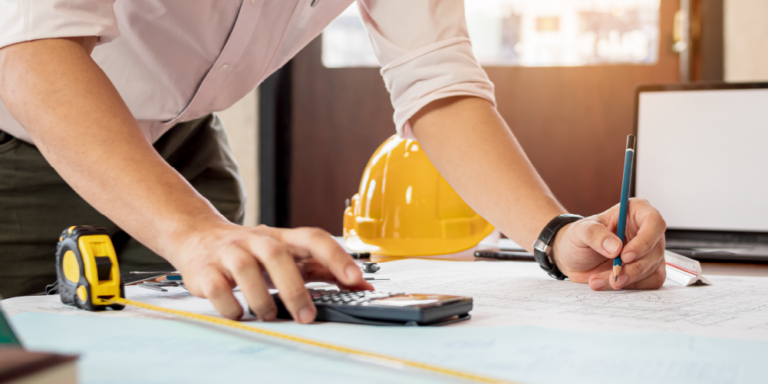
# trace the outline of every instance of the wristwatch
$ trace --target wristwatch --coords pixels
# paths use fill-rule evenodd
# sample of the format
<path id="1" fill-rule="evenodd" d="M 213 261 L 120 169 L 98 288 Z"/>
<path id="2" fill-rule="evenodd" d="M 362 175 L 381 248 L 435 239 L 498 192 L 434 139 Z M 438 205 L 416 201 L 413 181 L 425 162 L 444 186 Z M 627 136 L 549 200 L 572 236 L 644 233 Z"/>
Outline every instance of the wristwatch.
<path id="1" fill-rule="evenodd" d="M 542 269 L 552 277 L 559 280 L 563 280 L 567 278 L 557 267 L 555 263 L 550 263 L 551 243 L 559 230 L 564 226 L 570 223 L 583 219 L 584 217 L 572 214 L 564 214 L 556 217 L 549 222 L 542 231 L 537 240 L 533 243 L 534 253 L 534 258 Z"/>

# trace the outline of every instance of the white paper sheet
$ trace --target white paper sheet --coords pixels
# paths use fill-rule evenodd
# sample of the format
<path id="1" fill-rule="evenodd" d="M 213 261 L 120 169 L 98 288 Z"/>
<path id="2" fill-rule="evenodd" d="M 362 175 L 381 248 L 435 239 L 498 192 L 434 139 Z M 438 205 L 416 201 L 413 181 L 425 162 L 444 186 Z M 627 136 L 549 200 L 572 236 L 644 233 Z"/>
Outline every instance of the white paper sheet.
<path id="1" fill-rule="evenodd" d="M 379 290 L 419 293 L 434 293 L 473 296 L 475 304 L 471 321 L 456 325 L 533 325 L 584 330 L 638 331 L 664 331 L 700 335 L 741 338 L 755 340 L 768 340 L 768 278 L 756 277 L 710 276 L 713 286 L 697 286 L 683 287 L 674 283 L 666 283 L 660 290 L 642 291 L 593 291 L 585 284 L 554 280 L 542 272 L 537 264 L 524 262 L 454 262 L 411 259 L 383 264 L 380 273 L 387 274 L 392 280 L 375 282 L 374 286 Z"/>
<path id="2" fill-rule="evenodd" d="M 175 316 L 131 307 L 127 307 L 119 312 L 110 310 L 98 312 L 88 312 L 62 303 L 58 294 L 50 296 L 26 296 L 7 299 L 1 302 L 4 310 L 9 317 L 26 312 L 36 312 L 68 315 L 91 316 L 103 316 L 121 318 L 147 318 L 170 319 L 176 318 Z M 145 289 L 134 286 L 126 286 L 126 298 L 168 308 L 218 316 L 217 312 L 210 301 L 194 297 L 182 288 L 166 288 L 169 292 L 162 292 Z M 235 292 L 236 297 L 245 303 L 241 293 Z"/>

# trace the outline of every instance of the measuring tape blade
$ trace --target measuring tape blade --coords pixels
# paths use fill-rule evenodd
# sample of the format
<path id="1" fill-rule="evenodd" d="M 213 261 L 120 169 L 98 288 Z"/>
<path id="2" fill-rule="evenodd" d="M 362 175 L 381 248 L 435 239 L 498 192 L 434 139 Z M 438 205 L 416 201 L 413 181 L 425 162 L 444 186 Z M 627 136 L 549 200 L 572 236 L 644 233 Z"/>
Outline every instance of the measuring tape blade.
<path id="1" fill-rule="evenodd" d="M 451 369 L 441 367 L 429 364 L 387 356 L 347 347 L 340 346 L 261 328 L 246 325 L 241 322 L 222 318 L 166 308 L 122 298 L 115 298 L 109 299 L 115 303 L 132 306 L 154 311 L 170 314 L 202 322 L 224 326 L 262 335 L 343 353 L 359 357 L 363 360 L 372 362 L 390 367 L 395 366 L 406 366 L 431 372 L 483 383 L 506 384 L 515 384 L 511 382 Z"/>

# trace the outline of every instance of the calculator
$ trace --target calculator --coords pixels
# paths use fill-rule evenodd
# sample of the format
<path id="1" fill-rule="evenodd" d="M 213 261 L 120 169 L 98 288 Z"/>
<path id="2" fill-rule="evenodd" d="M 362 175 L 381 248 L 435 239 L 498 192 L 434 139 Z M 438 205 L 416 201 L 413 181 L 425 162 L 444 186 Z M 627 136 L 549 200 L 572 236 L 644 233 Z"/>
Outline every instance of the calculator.
<path id="1" fill-rule="evenodd" d="M 470 319 L 469 313 L 474 305 L 471 297 L 434 294 L 409 294 L 398 292 L 321 290 L 308 289 L 317 309 L 316 321 L 337 322 L 371 325 L 385 325 L 424 326 L 449 324 Z M 278 308 L 278 318 L 285 319 L 292 318 L 277 294 L 272 294 Z"/>

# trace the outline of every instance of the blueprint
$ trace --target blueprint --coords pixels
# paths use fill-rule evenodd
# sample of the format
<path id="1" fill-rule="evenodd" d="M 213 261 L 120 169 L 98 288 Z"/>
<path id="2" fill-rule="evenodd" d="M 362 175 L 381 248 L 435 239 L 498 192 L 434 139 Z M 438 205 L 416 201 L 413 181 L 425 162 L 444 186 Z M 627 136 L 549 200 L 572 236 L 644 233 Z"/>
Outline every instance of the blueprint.
<path id="1" fill-rule="evenodd" d="M 396 357 L 424 362 L 519 383 L 617 383 L 692 384 L 755 383 L 764 379 L 764 364 L 768 349 L 768 342 L 715 338 L 656 332 L 598 332 L 563 330 L 530 326 L 416 328 L 412 327 L 375 327 L 333 324 L 309 325 L 251 322 L 252 325 Z M 85 384 L 108 383 L 220 383 L 239 382 L 272 383 L 436 383 L 452 382 L 446 377 L 409 370 L 382 367 L 325 351 L 299 349 L 238 332 L 179 321 L 101 316 L 73 316 L 28 312 L 13 317 L 12 321 L 27 349 L 82 354 L 79 363 L 80 381 Z"/>
<path id="2" fill-rule="evenodd" d="M 659 331 L 768 341 L 768 278 L 754 277 L 709 276 L 713 286 L 683 286 L 668 282 L 659 290 L 639 291 L 610 291 L 594 292 L 587 285 L 553 280 L 540 270 L 537 264 L 524 262 L 455 262 L 411 259 L 382 264 L 380 275 L 391 277 L 390 281 L 377 281 L 374 286 L 379 290 L 392 291 L 452 294 L 472 296 L 475 304 L 471 325 L 531 325 L 584 330 L 641 331 Z"/>
<path id="3" fill-rule="evenodd" d="M 445 366 L 520 383 L 614 383 L 620 376 L 622 383 L 749 383 L 763 380 L 765 358 L 768 354 L 768 279 L 756 277 L 709 276 L 713 286 L 682 286 L 672 283 L 653 291 L 592 292 L 587 285 L 551 280 L 532 262 L 456 262 L 411 259 L 381 264 L 377 277 L 390 279 L 373 283 L 378 290 L 451 294 L 473 296 L 475 304 L 470 321 L 439 328 L 373 327 L 339 324 L 300 325 L 290 322 L 261 323 L 246 315 L 247 324 L 378 353 Z M 58 296 L 29 296 L 3 300 L 2 305 L 27 349 L 81 354 L 79 365 L 82 383 L 248 382 L 291 383 L 310 381 L 314 383 L 444 383 L 447 379 L 408 370 L 387 369 L 323 351 L 311 350 L 240 332 L 178 320 L 168 315 L 130 307 L 120 311 L 89 312 L 63 305 Z M 217 315 L 209 301 L 197 298 L 180 288 L 170 288 L 167 293 L 132 287 L 126 287 L 127 298 L 180 310 Z M 242 294 L 234 292 L 244 305 Z M 112 368 L 119 361 L 120 370 Z"/>
<path id="4" fill-rule="evenodd" d="M 338 356 L 322 356 L 250 338 L 246 335 L 229 333 L 225 330 L 174 320 L 149 319 L 103 316 L 73 316 L 28 312 L 10 318 L 26 350 L 80 354 L 78 364 L 79 382 L 83 384 L 188 383 L 299 383 L 303 382 L 322 383 L 358 383 L 362 382 L 378 384 L 393 383 L 441 383 L 437 379 L 407 372 L 382 368 L 349 360 L 338 361 Z"/>
<path id="5" fill-rule="evenodd" d="M 710 276 L 713 286 L 682 286 L 668 281 L 660 290 L 592 292 L 587 285 L 553 280 L 541 271 L 535 263 L 523 262 L 462 262 L 409 259 L 380 264 L 381 270 L 374 275 L 391 280 L 373 282 L 377 290 L 416 293 L 436 293 L 472 296 L 475 302 L 471 320 L 450 327 L 483 326 L 531 325 L 574 330 L 597 331 L 656 331 L 768 341 L 768 278 L 756 277 Z M 171 316 L 130 307 L 120 311 L 91 313 L 61 304 L 59 296 L 30 296 L 2 300 L 3 308 L 9 316 L 29 311 L 62 314 L 124 318 L 174 318 Z M 170 308 L 217 316 L 213 306 L 206 300 L 193 297 L 182 288 L 171 288 L 165 293 L 130 286 L 125 288 L 127 298 Z M 234 293 L 246 307 L 240 292 Z"/>

